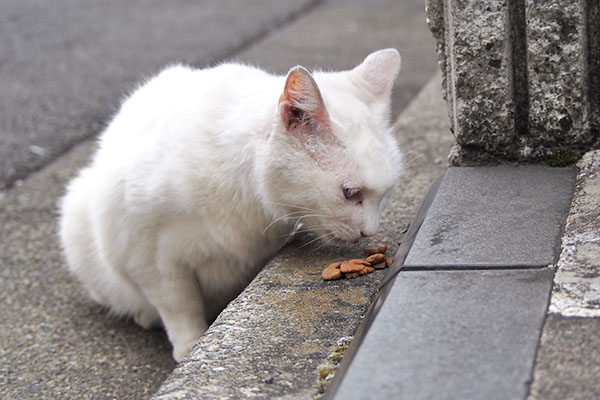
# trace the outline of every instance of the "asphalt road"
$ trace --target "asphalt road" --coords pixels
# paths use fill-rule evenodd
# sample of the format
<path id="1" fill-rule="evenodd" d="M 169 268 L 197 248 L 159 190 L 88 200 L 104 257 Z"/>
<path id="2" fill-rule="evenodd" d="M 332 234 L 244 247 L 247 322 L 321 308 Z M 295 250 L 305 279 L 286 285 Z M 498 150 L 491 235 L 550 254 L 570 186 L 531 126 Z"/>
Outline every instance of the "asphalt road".
<path id="1" fill-rule="evenodd" d="M 147 0 L 109 1 L 75 0 L 57 0 L 50 2 L 35 0 L 0 0 L 0 189 L 7 187 L 43 166 L 83 139 L 98 133 L 119 104 L 120 99 L 144 77 L 150 76 L 169 63 L 180 62 L 201 66 L 209 65 L 232 56 L 276 28 L 305 12 L 321 1 L 315 0 L 283 1 L 263 0 L 244 1 L 228 0 L 175 1 Z"/>

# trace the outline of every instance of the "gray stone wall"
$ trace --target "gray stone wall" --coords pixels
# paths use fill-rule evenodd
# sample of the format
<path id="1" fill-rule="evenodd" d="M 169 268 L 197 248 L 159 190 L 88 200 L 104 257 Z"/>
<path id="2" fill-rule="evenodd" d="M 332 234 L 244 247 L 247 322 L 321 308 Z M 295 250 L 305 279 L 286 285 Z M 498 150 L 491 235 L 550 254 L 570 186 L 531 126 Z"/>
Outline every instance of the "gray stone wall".
<path id="1" fill-rule="evenodd" d="M 509 161 L 539 162 L 560 166 L 572 163 L 587 150 L 600 147 L 600 2 L 593 0 L 427 0 L 428 23 L 437 42 L 438 56 L 444 79 L 443 89 L 448 108 L 451 129 L 457 140 L 449 158 L 452 165 L 468 165 Z"/>

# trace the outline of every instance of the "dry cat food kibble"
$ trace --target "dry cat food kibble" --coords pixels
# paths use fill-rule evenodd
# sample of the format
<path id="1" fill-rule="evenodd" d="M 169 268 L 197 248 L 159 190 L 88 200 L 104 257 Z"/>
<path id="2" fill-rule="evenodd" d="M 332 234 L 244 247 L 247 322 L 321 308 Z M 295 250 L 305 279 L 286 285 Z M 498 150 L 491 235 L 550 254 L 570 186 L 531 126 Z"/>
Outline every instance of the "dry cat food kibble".
<path id="1" fill-rule="evenodd" d="M 366 259 L 355 259 L 329 264 L 322 272 L 322 278 L 325 280 L 334 280 L 344 278 L 348 279 L 357 277 L 368 274 L 376 270 L 383 269 L 391 265 L 393 261 L 393 257 L 385 257 L 385 252 L 387 248 L 386 244 L 374 243 L 366 247 L 364 251 L 368 256 Z"/>
<path id="2" fill-rule="evenodd" d="M 387 245 L 379 243 L 373 243 L 369 245 L 364 249 L 364 254 L 366 255 L 370 255 L 378 253 L 385 253 L 387 249 Z"/>

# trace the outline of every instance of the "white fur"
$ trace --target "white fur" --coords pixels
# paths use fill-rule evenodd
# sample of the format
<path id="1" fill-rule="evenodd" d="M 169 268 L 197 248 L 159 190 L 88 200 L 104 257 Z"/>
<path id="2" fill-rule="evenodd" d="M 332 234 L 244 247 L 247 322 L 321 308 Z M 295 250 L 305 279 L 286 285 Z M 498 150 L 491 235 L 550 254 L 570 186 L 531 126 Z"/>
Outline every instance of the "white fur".
<path id="1" fill-rule="evenodd" d="M 299 223 L 310 228 L 327 241 L 354 241 L 376 232 L 382 205 L 398 178 L 402 158 L 386 121 L 392 84 L 399 69 L 399 54 L 390 49 L 374 53 L 352 71 L 313 74 L 336 145 L 317 136 L 298 142 L 283 124 L 281 97 L 287 77 L 270 75 L 252 67 L 228 64 L 201 71 L 178 65 L 167 69 L 132 93 L 99 140 L 99 148 L 90 164 L 69 185 L 61 207 L 60 235 L 69 267 L 86 288 L 93 299 L 120 315 L 132 315 L 138 324 L 146 328 L 163 322 L 174 348 L 173 357 L 180 361 L 222 308 L 243 289 L 269 258 L 279 250 Z M 360 204 L 345 199 L 341 185 L 363 188 L 364 198 Z"/>

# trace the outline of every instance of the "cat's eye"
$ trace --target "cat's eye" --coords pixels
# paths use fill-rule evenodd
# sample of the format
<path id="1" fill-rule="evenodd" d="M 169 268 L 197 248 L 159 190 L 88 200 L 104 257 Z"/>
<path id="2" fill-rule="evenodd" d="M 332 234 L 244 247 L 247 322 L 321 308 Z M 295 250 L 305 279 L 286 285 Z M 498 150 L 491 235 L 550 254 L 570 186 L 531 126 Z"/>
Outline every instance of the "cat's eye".
<path id="1" fill-rule="evenodd" d="M 360 203 L 362 203 L 363 198 L 363 194 L 361 190 L 357 188 L 342 186 L 342 190 L 345 198 L 350 201 L 354 201 Z"/>

